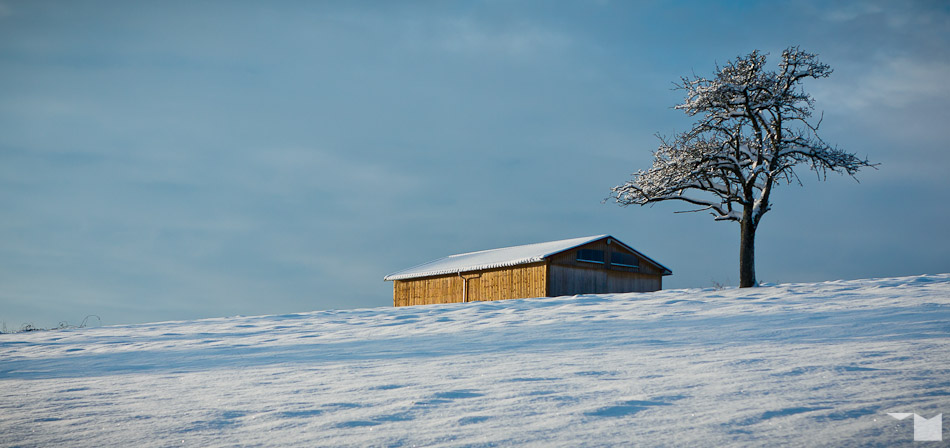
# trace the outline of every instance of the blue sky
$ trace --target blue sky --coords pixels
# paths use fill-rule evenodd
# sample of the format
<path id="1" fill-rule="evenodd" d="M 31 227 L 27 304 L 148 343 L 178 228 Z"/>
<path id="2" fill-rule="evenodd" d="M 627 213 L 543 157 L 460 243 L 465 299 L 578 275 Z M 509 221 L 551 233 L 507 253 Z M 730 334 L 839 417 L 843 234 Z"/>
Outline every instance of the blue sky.
<path id="1" fill-rule="evenodd" d="M 682 98 L 671 82 L 689 74 L 711 74 L 716 64 L 758 48 L 776 57 L 789 44 L 817 53 L 836 70 L 830 78 L 806 83 L 824 117 L 823 138 L 880 164 L 880 169 L 821 182 L 806 173 L 803 187 L 781 187 L 757 234 L 757 275 L 765 282 L 798 282 L 945 272 L 950 270 L 950 187 L 946 133 L 950 95 L 950 9 L 945 2 L 505 2 L 95 2 L 1 1 L 0 16 L 0 320 L 11 330 L 26 322 L 45 327 L 95 314 L 109 324 L 391 305 L 391 284 L 381 281 L 385 274 L 448 254 L 609 232 L 673 269 L 664 287 L 705 287 L 738 282 L 738 226 L 698 214 L 676 214 L 678 203 L 626 209 L 600 202 L 635 170 L 649 167 L 656 135 L 687 129 L 691 119 L 670 108 Z"/>

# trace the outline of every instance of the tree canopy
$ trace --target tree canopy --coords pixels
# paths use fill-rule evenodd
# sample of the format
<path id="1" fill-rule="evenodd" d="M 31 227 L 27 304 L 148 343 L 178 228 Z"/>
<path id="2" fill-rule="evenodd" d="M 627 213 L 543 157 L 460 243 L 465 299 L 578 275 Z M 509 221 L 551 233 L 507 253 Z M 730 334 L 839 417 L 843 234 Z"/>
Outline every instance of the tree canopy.
<path id="1" fill-rule="evenodd" d="M 801 183 L 795 168 L 805 165 L 823 180 L 829 171 L 853 176 L 862 168 L 874 166 L 867 160 L 828 144 L 817 135 L 822 119 L 813 120 L 814 101 L 801 85 L 804 79 L 828 77 L 832 72 L 830 66 L 819 61 L 816 55 L 791 46 L 784 51 L 777 71 L 766 69 L 766 55 L 757 50 L 717 68 L 713 78 L 695 76 L 682 78 L 677 87 L 685 92 L 685 101 L 674 108 L 699 119 L 690 130 L 670 137 L 662 137 L 651 168 L 635 172 L 632 179 L 612 188 L 611 198 L 621 205 L 642 205 L 671 200 L 683 201 L 698 207 L 689 211 L 710 211 L 717 221 L 738 221 L 742 230 L 740 245 L 740 286 L 756 285 L 754 270 L 754 235 L 763 215 L 771 209 L 770 195 L 776 183 Z"/>

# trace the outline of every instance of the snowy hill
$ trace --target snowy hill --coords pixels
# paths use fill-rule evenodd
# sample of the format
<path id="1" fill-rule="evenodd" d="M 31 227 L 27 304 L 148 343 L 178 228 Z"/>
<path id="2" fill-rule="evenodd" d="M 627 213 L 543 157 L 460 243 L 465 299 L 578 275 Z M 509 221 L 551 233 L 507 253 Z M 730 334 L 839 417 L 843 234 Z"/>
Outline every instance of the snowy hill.
<path id="1" fill-rule="evenodd" d="M 670 290 L 653 293 L 548 298 L 417 307 L 332 311 L 0 335 L 0 446 L 579 446 L 913 445 L 913 421 L 889 418 L 887 412 L 915 412 L 926 417 L 950 411 L 950 274 L 899 278 L 782 285 L 740 290 Z"/>

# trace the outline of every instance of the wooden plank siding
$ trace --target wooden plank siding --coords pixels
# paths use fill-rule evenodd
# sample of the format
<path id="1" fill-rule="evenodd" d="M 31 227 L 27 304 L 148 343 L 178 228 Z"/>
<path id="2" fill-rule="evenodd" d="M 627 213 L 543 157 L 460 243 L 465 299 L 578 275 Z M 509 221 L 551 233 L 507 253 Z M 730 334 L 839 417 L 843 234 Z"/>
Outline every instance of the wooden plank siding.
<path id="1" fill-rule="evenodd" d="M 466 294 L 469 301 L 485 301 L 546 296 L 547 278 L 546 262 L 536 263 L 460 274 L 467 279 Z M 463 278 L 456 274 L 394 281 L 394 306 L 404 306 L 463 302 Z"/>
<path id="2" fill-rule="evenodd" d="M 649 292 L 661 289 L 661 277 L 657 275 L 611 271 L 604 269 L 551 265 L 551 270 L 548 295 L 552 297 L 567 295 L 636 292 Z"/>
<path id="3" fill-rule="evenodd" d="M 604 239 L 589 243 L 553 256 L 549 258 L 550 268 L 549 284 L 547 290 L 549 296 L 634 292 L 647 292 L 660 290 L 662 285 L 662 270 L 636 254 L 626 249 L 623 245 L 609 239 Z M 639 266 L 636 268 L 614 265 L 610 261 L 612 251 L 626 253 L 637 257 Z M 605 257 L 604 264 L 577 260 L 577 251 L 582 249 L 591 249 L 604 251 Z"/>
<path id="4" fill-rule="evenodd" d="M 670 273 L 611 237 L 607 237 L 551 255 L 542 261 L 529 264 L 467 272 L 462 274 L 451 274 L 400 280 L 394 280 L 393 299 L 394 306 L 403 306 L 450 303 L 457 303 L 465 301 L 488 301 L 535 297 L 551 297 L 567 295 L 658 291 L 662 286 L 662 276 Z M 604 262 L 591 262 L 578 259 L 578 251 L 586 249 L 601 250 L 604 254 Z M 619 252 L 635 257 L 637 266 L 611 264 L 611 252 Z"/>
<path id="5" fill-rule="evenodd" d="M 481 271 L 477 273 L 478 277 L 469 280 L 468 301 L 487 301 L 534 297 L 544 297 L 546 293 L 546 262 L 536 263 Z"/>

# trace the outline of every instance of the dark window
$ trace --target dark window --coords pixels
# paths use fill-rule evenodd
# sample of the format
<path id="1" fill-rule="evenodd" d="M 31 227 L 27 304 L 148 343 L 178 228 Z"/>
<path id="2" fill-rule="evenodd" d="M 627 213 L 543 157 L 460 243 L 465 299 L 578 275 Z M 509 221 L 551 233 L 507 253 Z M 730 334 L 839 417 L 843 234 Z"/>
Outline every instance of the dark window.
<path id="1" fill-rule="evenodd" d="M 611 264 L 614 265 L 628 267 L 638 267 L 639 261 L 637 257 L 632 254 L 625 253 L 619 252 L 611 252 Z"/>
<path id="2" fill-rule="evenodd" d="M 587 249 L 579 249 L 577 252 L 577 260 L 579 261 L 599 263 L 605 263 L 605 255 L 603 250 Z"/>

